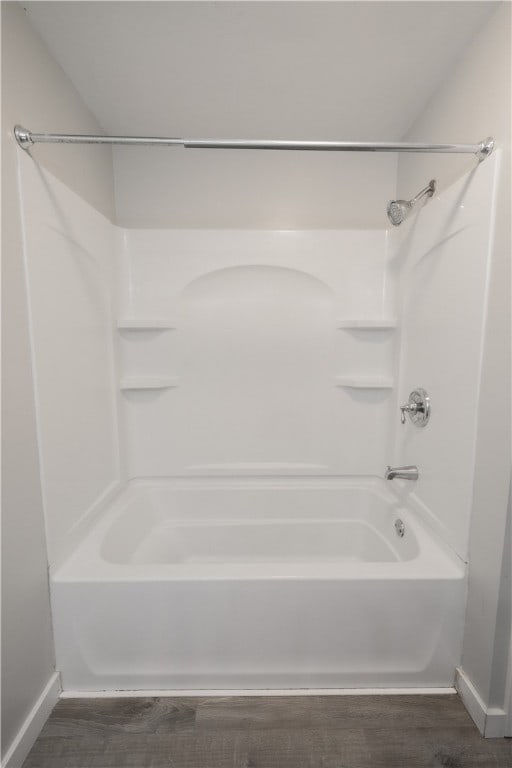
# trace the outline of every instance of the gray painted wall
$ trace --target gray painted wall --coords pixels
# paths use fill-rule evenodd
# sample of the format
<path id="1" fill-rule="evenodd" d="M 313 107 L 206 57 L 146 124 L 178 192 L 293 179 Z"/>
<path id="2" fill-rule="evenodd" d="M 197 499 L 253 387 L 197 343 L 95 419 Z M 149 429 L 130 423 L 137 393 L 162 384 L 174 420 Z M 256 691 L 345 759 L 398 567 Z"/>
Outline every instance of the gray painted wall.
<path id="1" fill-rule="evenodd" d="M 3 259 L 2 302 L 3 367 L 2 398 L 3 442 L 2 541 L 2 756 L 7 750 L 54 671 L 54 657 L 47 573 L 47 558 L 39 466 L 23 255 L 17 176 L 17 147 L 12 137 L 12 127 L 17 121 L 33 128 L 98 132 L 102 130 L 68 79 L 30 25 L 21 6 L 12 2 L 3 2 L 1 7 L 2 39 L 2 248 Z M 68 148 L 45 146 L 38 148 L 38 161 L 65 183 L 111 219 L 114 209 L 111 151 L 107 148 L 74 147 Z"/>
<path id="2" fill-rule="evenodd" d="M 510 222 L 511 50 L 511 4 L 505 1 L 497 9 L 403 139 L 407 141 L 478 141 L 490 134 L 494 136 L 502 154 L 501 168 L 496 189 L 495 233 L 491 256 L 488 310 L 484 334 L 475 463 L 476 467 L 472 499 L 469 565 L 469 588 L 463 649 L 462 668 L 486 705 L 503 707 L 504 684 L 507 668 L 505 652 L 510 646 L 510 607 L 505 598 L 505 591 L 510 589 L 510 540 L 505 536 L 510 476 L 510 374 L 510 258 L 511 236 Z M 437 178 L 441 190 L 474 165 L 474 159 L 459 156 L 401 155 L 398 167 L 398 196 L 408 198 L 433 178 Z"/>

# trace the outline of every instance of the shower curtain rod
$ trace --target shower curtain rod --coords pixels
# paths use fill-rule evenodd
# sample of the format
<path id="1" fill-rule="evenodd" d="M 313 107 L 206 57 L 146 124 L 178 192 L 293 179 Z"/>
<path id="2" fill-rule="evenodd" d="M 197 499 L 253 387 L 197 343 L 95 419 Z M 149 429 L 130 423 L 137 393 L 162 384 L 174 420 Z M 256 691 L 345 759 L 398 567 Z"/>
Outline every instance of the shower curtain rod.
<path id="1" fill-rule="evenodd" d="M 372 152 L 401 152 L 474 154 L 481 162 L 493 152 L 494 140 L 491 136 L 476 144 L 439 144 L 384 142 L 307 141 L 279 140 L 217 139 L 198 139 L 154 137 L 118 136 L 68 134 L 46 133 L 35 133 L 16 124 L 14 134 L 19 145 L 26 150 L 38 143 L 87 144 L 102 144 L 140 146 L 182 146 L 186 148 L 208 149 L 282 150 Z"/>

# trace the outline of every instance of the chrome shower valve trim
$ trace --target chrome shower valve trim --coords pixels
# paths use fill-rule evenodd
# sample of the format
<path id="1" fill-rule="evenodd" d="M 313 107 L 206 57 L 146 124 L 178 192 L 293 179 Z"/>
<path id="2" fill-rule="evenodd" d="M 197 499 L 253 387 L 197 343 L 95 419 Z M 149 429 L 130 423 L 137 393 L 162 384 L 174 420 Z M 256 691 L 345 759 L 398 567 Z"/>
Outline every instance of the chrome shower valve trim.
<path id="1" fill-rule="evenodd" d="M 401 415 L 401 423 L 405 424 L 407 414 L 414 425 L 420 427 L 425 427 L 430 418 L 431 411 L 430 398 L 425 389 L 417 388 L 410 393 L 408 402 L 400 407 Z"/>

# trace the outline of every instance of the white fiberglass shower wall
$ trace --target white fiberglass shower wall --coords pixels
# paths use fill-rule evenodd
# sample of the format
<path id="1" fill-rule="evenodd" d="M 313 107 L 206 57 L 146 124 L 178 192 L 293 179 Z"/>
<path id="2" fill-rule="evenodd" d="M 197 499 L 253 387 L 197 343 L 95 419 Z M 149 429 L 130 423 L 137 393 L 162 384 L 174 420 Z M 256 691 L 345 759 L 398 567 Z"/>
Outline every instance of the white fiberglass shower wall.
<path id="1" fill-rule="evenodd" d="M 35 400 L 48 557 L 50 568 L 75 546 L 103 502 L 115 493 L 124 479 L 121 468 L 118 416 L 118 396 L 114 341 L 115 283 L 114 228 L 110 221 L 23 152 L 18 158 L 21 195 L 23 238 L 35 387 Z"/>
<path id="2" fill-rule="evenodd" d="M 416 218 L 391 233 L 394 256 L 394 267 L 400 274 L 398 287 L 401 342 L 400 347 L 398 403 L 406 403 L 411 390 L 419 386 L 426 389 L 431 399 L 432 417 L 426 429 L 417 429 L 408 421 L 402 428 L 395 414 L 395 435 L 394 462 L 401 464 L 417 464 L 420 468 L 419 483 L 403 485 L 402 494 L 414 499 L 431 525 L 463 560 L 467 561 L 474 476 L 483 343 L 488 302 L 490 264 L 494 237 L 494 216 L 501 157 L 499 150 L 487 162 L 476 167 L 431 201 Z"/>
<path id="3" fill-rule="evenodd" d="M 123 423 L 125 427 L 128 476 L 133 477 L 195 475 L 381 475 L 390 444 L 390 396 L 394 385 L 396 317 L 389 283 L 385 231 L 328 231 L 124 230 L 119 240 L 123 248 L 119 256 L 121 283 L 119 331 Z"/>

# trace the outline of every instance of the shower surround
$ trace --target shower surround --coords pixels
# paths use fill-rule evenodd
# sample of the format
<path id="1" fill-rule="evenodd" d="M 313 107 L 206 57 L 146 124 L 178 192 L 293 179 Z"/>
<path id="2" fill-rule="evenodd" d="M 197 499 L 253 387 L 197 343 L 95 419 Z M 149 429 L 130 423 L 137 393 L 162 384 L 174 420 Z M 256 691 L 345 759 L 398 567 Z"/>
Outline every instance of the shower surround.
<path id="1" fill-rule="evenodd" d="M 30 300 L 38 416 L 58 666 L 65 689 L 451 686 L 460 657 L 474 448 L 495 172 L 499 152 L 433 200 L 399 230 L 318 231 L 134 230 L 116 228 L 27 157 L 20 157 L 25 223 L 25 253 Z M 432 419 L 424 431 L 400 425 L 398 405 L 419 385 L 432 397 Z M 418 464 L 418 483 L 379 480 L 388 464 Z M 395 532 L 397 518 L 406 523 L 403 540 Z M 452 412 L 454 390 L 461 408 Z"/>

